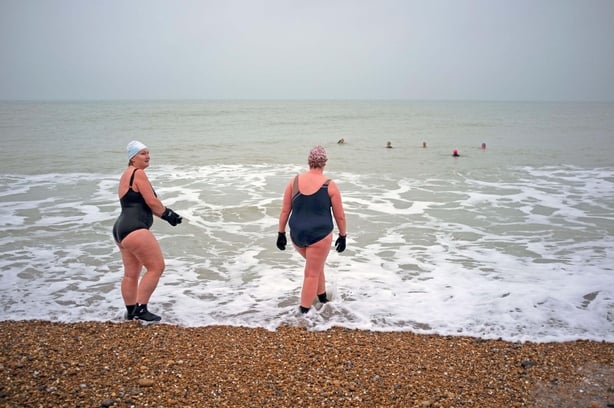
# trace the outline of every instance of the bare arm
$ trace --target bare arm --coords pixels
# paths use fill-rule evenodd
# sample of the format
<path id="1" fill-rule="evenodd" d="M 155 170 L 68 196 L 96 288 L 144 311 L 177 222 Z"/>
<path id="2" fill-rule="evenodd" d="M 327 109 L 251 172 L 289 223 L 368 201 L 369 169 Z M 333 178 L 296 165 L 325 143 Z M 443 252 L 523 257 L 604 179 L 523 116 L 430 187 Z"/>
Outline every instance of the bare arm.
<path id="1" fill-rule="evenodd" d="M 144 199 L 146 203 L 150 208 L 155 215 L 159 217 L 162 215 L 165 210 L 165 207 L 162 203 L 156 196 L 147 176 L 144 171 L 136 171 L 133 186 L 136 186 L 136 191 L 140 192 Z"/>
<path id="2" fill-rule="evenodd" d="M 281 212 L 279 218 L 279 223 L 278 232 L 284 232 L 289 218 L 292 207 L 291 199 L 293 180 L 291 180 L 286 187 L 284 192 Z"/>
<path id="3" fill-rule="evenodd" d="M 342 202 L 341 194 L 336 184 L 332 180 L 328 186 L 329 195 L 331 199 L 333 215 L 335 219 L 339 231 L 339 235 L 343 236 L 347 235 L 345 214 Z"/>

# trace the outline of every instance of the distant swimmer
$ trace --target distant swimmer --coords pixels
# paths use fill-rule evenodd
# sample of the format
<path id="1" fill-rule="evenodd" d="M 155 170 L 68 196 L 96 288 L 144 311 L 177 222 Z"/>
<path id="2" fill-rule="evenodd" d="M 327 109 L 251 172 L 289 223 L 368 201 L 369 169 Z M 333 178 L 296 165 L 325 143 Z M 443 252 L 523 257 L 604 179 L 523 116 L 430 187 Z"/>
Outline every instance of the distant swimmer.
<path id="1" fill-rule="evenodd" d="M 486 150 L 486 143 L 482 143 L 481 148 L 482 150 Z"/>
<path id="2" fill-rule="evenodd" d="M 454 157 L 459 157 L 460 155 L 457 149 L 454 149 L 452 155 Z"/>
<path id="3" fill-rule="evenodd" d="M 424 141 L 423 140 L 422 147 L 425 148 L 427 147 L 427 143 Z"/>
<path id="4" fill-rule="evenodd" d="M 337 143 L 340 144 L 344 144 L 345 142 L 344 138 L 340 138 L 342 139 L 339 139 Z"/>
<path id="5" fill-rule="evenodd" d="M 392 145 L 390 141 L 388 141 L 386 145 L 386 148 L 392 148 Z"/>

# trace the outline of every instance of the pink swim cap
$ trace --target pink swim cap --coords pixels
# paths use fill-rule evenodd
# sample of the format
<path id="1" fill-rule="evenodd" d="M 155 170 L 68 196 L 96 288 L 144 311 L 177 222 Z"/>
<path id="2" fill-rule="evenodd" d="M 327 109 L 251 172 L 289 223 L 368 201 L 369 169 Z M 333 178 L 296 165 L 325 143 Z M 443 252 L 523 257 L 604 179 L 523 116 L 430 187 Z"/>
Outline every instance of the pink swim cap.
<path id="1" fill-rule="evenodd" d="M 326 164 L 327 160 L 327 155 L 325 150 L 322 146 L 318 145 L 313 147 L 310 152 L 308 158 L 308 163 L 310 167 L 318 168 L 322 167 Z"/>

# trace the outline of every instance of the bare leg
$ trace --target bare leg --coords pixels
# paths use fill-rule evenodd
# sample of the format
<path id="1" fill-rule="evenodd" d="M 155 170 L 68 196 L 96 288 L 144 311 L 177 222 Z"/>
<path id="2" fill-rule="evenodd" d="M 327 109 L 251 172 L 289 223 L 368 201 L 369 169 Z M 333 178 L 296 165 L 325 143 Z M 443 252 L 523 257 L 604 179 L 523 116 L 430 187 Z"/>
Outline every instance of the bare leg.
<path id="1" fill-rule="evenodd" d="M 297 250 L 306 260 L 303 285 L 301 293 L 301 306 L 305 308 L 310 308 L 314 299 L 318 293 L 325 293 L 325 277 L 324 270 L 325 262 L 330 251 L 332 240 L 332 234 L 327 235 L 329 236 L 306 248 L 297 248 Z"/>
<path id="2" fill-rule="evenodd" d="M 124 276 L 121 283 L 121 292 L 125 305 L 135 305 L 137 296 L 138 286 L 138 282 L 142 266 L 136 257 L 127 250 L 118 245 L 120 249 L 124 266 Z"/>
<path id="3" fill-rule="evenodd" d="M 121 287 L 124 301 L 126 305 L 137 304 L 147 304 L 159 281 L 161 275 L 165 268 L 165 264 L 161 249 L 158 242 L 153 234 L 148 229 L 140 229 L 129 234 L 120 244 L 120 248 L 125 269 Z M 143 266 L 146 268 L 146 272 L 139 281 L 140 272 Z"/>

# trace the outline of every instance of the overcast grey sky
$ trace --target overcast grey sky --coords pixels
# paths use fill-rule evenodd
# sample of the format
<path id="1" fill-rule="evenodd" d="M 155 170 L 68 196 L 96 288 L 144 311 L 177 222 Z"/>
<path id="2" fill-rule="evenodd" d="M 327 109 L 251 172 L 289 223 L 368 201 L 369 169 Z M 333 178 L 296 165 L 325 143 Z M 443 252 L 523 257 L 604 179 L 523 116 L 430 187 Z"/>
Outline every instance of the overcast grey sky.
<path id="1" fill-rule="evenodd" d="M 400 99 L 423 100 L 587 100 L 614 101 L 614 0 L 190 0 L 0 0 L 0 99 L 73 99 Z"/>

